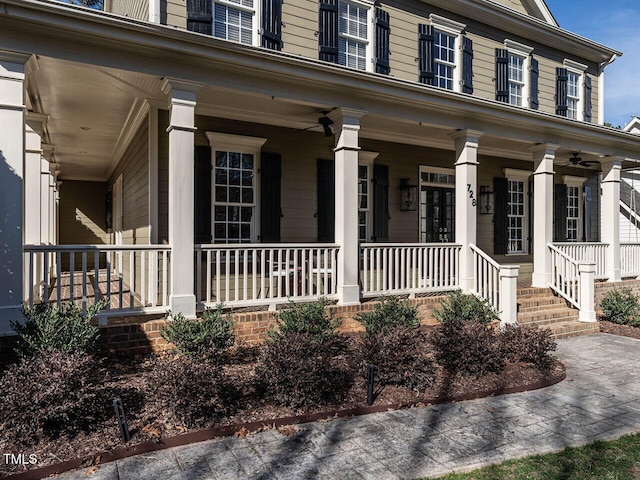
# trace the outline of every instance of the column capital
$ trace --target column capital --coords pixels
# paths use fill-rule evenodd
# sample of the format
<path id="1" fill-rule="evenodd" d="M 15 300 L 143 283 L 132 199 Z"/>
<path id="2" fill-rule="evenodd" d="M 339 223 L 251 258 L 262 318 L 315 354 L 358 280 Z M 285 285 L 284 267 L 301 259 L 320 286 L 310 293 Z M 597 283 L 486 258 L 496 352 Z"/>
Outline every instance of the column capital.
<path id="1" fill-rule="evenodd" d="M 333 121 L 337 123 L 340 122 L 344 124 L 359 124 L 359 120 L 368 112 L 362 110 L 354 109 L 346 107 L 339 107 L 327 113 L 327 117 L 328 117 Z M 346 119 L 350 119 L 350 121 L 345 121 Z"/>
<path id="2" fill-rule="evenodd" d="M 33 112 L 27 112 L 25 115 L 25 121 L 28 126 L 35 132 L 41 135 L 44 130 L 44 126 L 48 123 L 50 118 L 48 114 L 45 114 Z"/>
<path id="3" fill-rule="evenodd" d="M 555 156 L 556 151 L 560 146 L 556 144 L 546 143 L 539 143 L 527 149 L 533 154 L 534 158 L 538 156 L 542 156 L 551 155 Z"/>
<path id="4" fill-rule="evenodd" d="M 623 161 L 627 159 L 626 157 L 622 156 L 617 156 L 614 155 L 610 156 L 605 156 L 599 160 L 601 166 L 611 168 L 616 168 L 620 169 Z"/>
<path id="5" fill-rule="evenodd" d="M 481 136 L 485 133 L 479 130 L 467 129 L 459 129 L 446 134 L 455 141 L 457 146 L 459 141 L 463 140 L 468 143 L 475 143 L 477 147 L 477 145 Z"/>
<path id="6" fill-rule="evenodd" d="M 177 92 L 189 93 L 193 94 L 193 101 L 195 101 L 195 96 L 202 88 L 204 84 L 198 82 L 194 82 L 170 77 L 163 77 L 161 88 L 164 94 L 174 98 L 178 98 Z"/>

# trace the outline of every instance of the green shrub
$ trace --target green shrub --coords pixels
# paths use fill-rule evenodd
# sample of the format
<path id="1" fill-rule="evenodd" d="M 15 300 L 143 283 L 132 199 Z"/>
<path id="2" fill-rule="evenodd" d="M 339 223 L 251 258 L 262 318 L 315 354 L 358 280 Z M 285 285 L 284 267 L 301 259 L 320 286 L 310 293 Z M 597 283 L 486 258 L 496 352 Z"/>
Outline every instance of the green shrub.
<path id="1" fill-rule="evenodd" d="M 206 308 L 201 319 L 187 319 L 181 314 L 175 315 L 171 321 L 165 323 L 159 332 L 165 340 L 174 344 L 179 352 L 186 355 L 212 353 L 232 345 L 234 340 L 233 329 L 233 322 L 228 315 L 224 316 L 222 312 L 223 305 L 219 304 L 215 309 Z"/>
<path id="2" fill-rule="evenodd" d="M 30 308 L 24 308 L 23 312 L 25 317 L 24 323 L 12 322 L 11 327 L 19 335 L 16 340 L 15 349 L 16 353 L 23 358 L 30 357 L 42 352 L 55 351 L 70 353 L 89 352 L 96 351 L 100 333 L 99 328 L 90 324 L 90 320 L 104 308 L 108 305 L 108 301 L 104 299 L 89 307 L 84 313 L 73 303 L 62 304 L 60 308 L 47 304 L 40 304 Z"/>
<path id="3" fill-rule="evenodd" d="M 628 288 L 610 290 L 606 293 L 600 302 L 600 306 L 605 316 L 612 322 L 619 324 L 631 325 L 636 326 L 640 325 L 640 306 L 638 302 L 638 297 Z"/>
<path id="4" fill-rule="evenodd" d="M 492 373 L 500 373 L 505 367 L 505 360 L 500 350 L 501 345 L 495 331 L 484 323 L 474 322 L 466 322 L 462 320 L 454 320 L 441 323 L 432 337 L 436 358 L 439 364 L 451 374 L 456 374 L 480 376 Z"/>
<path id="5" fill-rule="evenodd" d="M 226 408 L 222 399 L 222 393 L 225 388 L 223 382 L 224 378 L 220 366 L 214 362 L 191 356 L 181 355 L 177 356 L 165 356 L 157 359 L 149 377 L 148 391 L 147 398 L 157 404 L 167 415 L 173 421 L 178 422 L 186 427 L 200 426 L 205 422 L 217 418 L 226 412 Z"/>
<path id="6" fill-rule="evenodd" d="M 359 353 L 361 361 L 361 373 L 366 377 L 369 364 L 376 365 L 376 383 L 383 386 L 388 385 L 394 385 L 406 387 L 420 393 L 425 391 L 433 382 L 435 373 L 434 363 L 430 354 L 430 346 L 424 333 L 415 329 L 395 328 L 386 332 L 366 333 L 360 344 Z"/>
<path id="7" fill-rule="evenodd" d="M 95 357 L 80 352 L 68 353 L 57 351 L 42 351 L 33 357 L 21 359 L 19 363 L 9 366 L 0 380 L 0 428 L 5 440 L 15 447 L 34 444 L 44 437 L 57 438 L 63 434 L 72 435 L 81 430 L 89 429 L 106 410 L 105 400 L 97 388 L 104 377 L 104 373 Z"/>
<path id="8" fill-rule="evenodd" d="M 542 329 L 535 326 L 521 325 L 523 326 L 511 325 L 506 325 L 500 334 L 501 351 L 506 361 L 515 363 L 520 362 L 531 364 L 541 371 L 548 371 L 554 366 L 554 358 L 549 354 L 556 349 L 557 345 L 552 336 L 551 330 L 547 328 Z"/>
<path id="9" fill-rule="evenodd" d="M 363 313 L 357 316 L 357 320 L 365 327 L 367 334 L 382 333 L 387 333 L 395 328 L 410 329 L 417 328 L 420 322 L 417 316 L 417 308 L 411 305 L 405 300 L 401 300 L 393 295 L 382 299 L 380 303 L 376 306 L 374 311 Z"/>
<path id="10" fill-rule="evenodd" d="M 352 384 L 353 375 L 345 354 L 346 340 L 340 336 L 332 336 L 318 337 L 310 333 L 294 333 L 268 340 L 260 358 L 256 373 L 259 384 L 267 397 L 277 404 L 295 408 L 328 404 L 342 401 Z"/>
<path id="11" fill-rule="evenodd" d="M 280 336 L 288 336 L 294 334 L 307 334 L 319 339 L 333 336 L 340 322 L 334 319 L 332 314 L 325 307 L 329 304 L 325 298 L 321 298 L 316 302 L 297 304 L 292 301 L 283 309 L 275 314 L 278 330 L 270 332 L 272 338 Z"/>
<path id="12" fill-rule="evenodd" d="M 434 318 L 442 324 L 453 321 L 462 321 L 466 323 L 474 323 L 487 324 L 492 321 L 498 319 L 498 313 L 490 304 L 488 300 L 482 300 L 474 295 L 465 295 L 460 291 L 456 291 L 451 294 L 441 301 L 441 308 L 436 308 L 433 313 Z"/>

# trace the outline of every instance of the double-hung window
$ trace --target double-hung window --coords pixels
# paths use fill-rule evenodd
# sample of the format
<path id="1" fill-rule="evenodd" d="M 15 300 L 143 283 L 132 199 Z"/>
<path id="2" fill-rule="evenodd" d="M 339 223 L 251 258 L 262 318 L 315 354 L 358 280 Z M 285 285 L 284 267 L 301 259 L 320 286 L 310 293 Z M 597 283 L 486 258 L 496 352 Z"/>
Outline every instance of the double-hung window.
<path id="1" fill-rule="evenodd" d="M 367 70 L 370 56 L 369 25 L 370 8 L 361 3 L 343 1 L 339 1 L 338 36 L 338 63 L 345 66 L 361 70 Z"/>
<path id="2" fill-rule="evenodd" d="M 360 164 L 358 168 L 358 222 L 359 240 L 364 243 L 368 241 L 368 221 L 370 206 L 370 201 L 371 197 L 369 185 L 370 177 L 370 169 L 368 165 L 364 165 Z"/>
<path id="3" fill-rule="evenodd" d="M 255 4 L 256 0 L 213 0 L 213 33 L 215 37 L 224 39 L 244 44 L 253 45 L 257 44 L 257 14 Z"/>
<path id="4" fill-rule="evenodd" d="M 580 81 L 581 75 L 572 71 L 568 71 L 567 80 L 567 117 L 573 119 L 579 119 L 580 105 Z"/>
<path id="5" fill-rule="evenodd" d="M 582 121 L 591 121 L 591 78 L 586 74 L 587 66 L 565 58 L 563 67 L 556 68 L 556 113 L 571 119 Z"/>
<path id="6" fill-rule="evenodd" d="M 511 169 L 505 169 L 505 175 L 507 178 L 507 193 L 508 197 L 507 214 L 507 229 L 508 233 L 507 254 L 522 254 L 527 253 L 527 209 L 527 200 L 528 180 L 530 172 L 521 170 Z"/>
<path id="7" fill-rule="evenodd" d="M 508 39 L 504 43 L 505 48 L 496 48 L 496 74 L 495 78 L 496 100 L 520 107 L 527 107 L 536 109 L 538 105 L 537 87 L 538 81 L 538 63 L 532 56 L 533 48 Z"/>
<path id="8" fill-rule="evenodd" d="M 520 55 L 509 53 L 508 62 L 509 97 L 509 104 L 519 106 L 523 106 L 524 91 L 525 87 L 524 72 L 525 58 Z"/>
<path id="9" fill-rule="evenodd" d="M 565 175 L 562 180 L 566 186 L 566 226 L 565 235 L 566 241 L 577 242 L 582 238 L 582 223 L 583 213 L 582 202 L 583 198 L 582 191 L 586 178 L 570 176 Z"/>
<path id="10" fill-rule="evenodd" d="M 435 86 L 450 90 L 454 90 L 454 79 L 456 71 L 456 45 L 457 35 L 453 35 L 437 29 L 434 29 L 434 72 Z"/>

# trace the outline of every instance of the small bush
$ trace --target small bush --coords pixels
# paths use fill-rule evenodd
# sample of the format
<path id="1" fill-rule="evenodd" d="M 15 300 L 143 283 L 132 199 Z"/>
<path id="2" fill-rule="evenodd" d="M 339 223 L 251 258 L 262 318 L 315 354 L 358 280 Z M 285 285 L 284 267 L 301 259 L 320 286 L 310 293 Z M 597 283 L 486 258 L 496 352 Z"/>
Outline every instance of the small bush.
<path id="1" fill-rule="evenodd" d="M 548 371 L 554 366 L 554 359 L 550 354 L 557 346 L 550 329 L 541 329 L 535 326 L 528 326 L 506 325 L 500 334 L 501 350 L 506 361 L 515 363 L 517 362 L 530 363 L 543 372 Z"/>
<path id="2" fill-rule="evenodd" d="M 82 353 L 65 353 L 58 351 L 44 351 L 31 358 L 24 358 L 17 364 L 9 366 L 0 380 L 0 429 L 9 445 L 32 445 L 43 437 L 56 438 L 63 434 L 72 435 L 79 431 L 88 429 L 102 417 L 105 410 L 104 400 L 99 394 L 97 387 L 105 376 L 99 364 L 92 356 Z"/>
<path id="3" fill-rule="evenodd" d="M 283 309 L 275 314 L 278 327 L 278 331 L 269 333 L 274 338 L 280 336 L 288 336 L 294 334 L 308 334 L 318 339 L 330 337 L 334 335 L 335 330 L 339 325 L 339 321 L 334 319 L 331 313 L 325 308 L 329 303 L 324 297 L 316 302 L 297 304 L 292 301 Z"/>
<path id="4" fill-rule="evenodd" d="M 452 320 L 441 324 L 433 335 L 432 340 L 435 350 L 435 355 L 438 363 L 450 373 L 455 374 L 482 376 L 487 374 L 501 372 L 505 367 L 505 362 L 500 350 L 500 344 L 495 331 L 483 323 L 457 320 Z"/>
<path id="5" fill-rule="evenodd" d="M 11 327 L 19 335 L 16 341 L 15 348 L 16 353 L 23 358 L 30 357 L 43 352 L 54 351 L 70 353 L 89 353 L 95 351 L 100 333 L 99 328 L 90 324 L 90 320 L 109 304 L 106 299 L 98 302 L 90 307 L 84 313 L 74 303 L 62 304 L 60 308 L 47 304 L 36 305 L 32 308 L 25 308 L 23 312 L 25 317 L 25 323 L 12 322 Z"/>
<path id="6" fill-rule="evenodd" d="M 216 418 L 225 413 L 225 407 L 221 395 L 224 389 L 222 369 L 213 362 L 200 359 L 196 357 L 182 355 L 173 357 L 168 356 L 157 359 L 149 379 L 148 398 L 157 403 L 166 412 L 169 417 L 187 427 L 193 427 Z"/>
<path id="7" fill-rule="evenodd" d="M 640 306 L 638 302 L 638 297 L 628 288 L 610 290 L 606 293 L 600 302 L 600 306 L 604 314 L 610 321 L 618 324 L 631 325 L 636 326 L 640 325 Z"/>
<path id="8" fill-rule="evenodd" d="M 365 335 L 360 346 L 360 355 L 363 374 L 366 378 L 368 365 L 372 364 L 376 366 L 376 383 L 382 385 L 393 385 L 402 386 L 420 392 L 426 390 L 434 381 L 435 369 L 426 335 L 415 329 L 395 328 L 385 332 L 379 332 Z"/>
<path id="9" fill-rule="evenodd" d="M 233 322 L 229 317 L 222 314 L 222 305 L 218 305 L 216 309 L 206 308 L 201 319 L 187 319 L 181 314 L 175 315 L 172 321 L 166 323 L 161 329 L 160 334 L 166 340 L 174 344 L 179 352 L 186 355 L 212 353 L 232 345 L 234 340 L 233 329 Z"/>
<path id="10" fill-rule="evenodd" d="M 420 322 L 417 316 L 417 308 L 411 305 L 406 301 L 394 296 L 390 296 L 382 299 L 373 312 L 366 312 L 357 316 L 357 320 L 362 323 L 368 334 L 381 333 L 387 333 L 391 330 L 398 328 L 409 329 L 417 328 Z"/>
<path id="11" fill-rule="evenodd" d="M 451 321 L 461 321 L 474 323 L 487 324 L 494 320 L 498 319 L 498 313 L 490 304 L 487 300 L 482 300 L 474 295 L 465 295 L 460 291 L 456 291 L 451 294 L 441 301 L 441 308 L 436 308 L 433 313 L 434 318 L 439 322 L 444 324 Z"/>
<path id="12" fill-rule="evenodd" d="M 350 387 L 352 380 L 352 373 L 344 353 L 346 342 L 341 336 L 327 336 L 319 338 L 310 333 L 289 333 L 288 335 L 268 340 L 255 372 L 262 389 L 276 404 L 295 408 L 328 404 L 341 401 Z"/>

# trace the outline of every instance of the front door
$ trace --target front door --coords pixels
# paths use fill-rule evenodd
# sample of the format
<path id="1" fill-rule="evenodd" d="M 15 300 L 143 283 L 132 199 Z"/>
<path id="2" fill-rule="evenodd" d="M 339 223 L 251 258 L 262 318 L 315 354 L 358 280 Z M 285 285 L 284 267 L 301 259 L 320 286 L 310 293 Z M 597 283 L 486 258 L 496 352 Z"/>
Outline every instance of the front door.
<path id="1" fill-rule="evenodd" d="M 421 242 L 426 243 L 447 243 L 455 241 L 455 222 L 454 218 L 455 206 L 455 189 L 451 188 L 427 186 L 421 186 L 420 198 L 421 206 Z"/>

